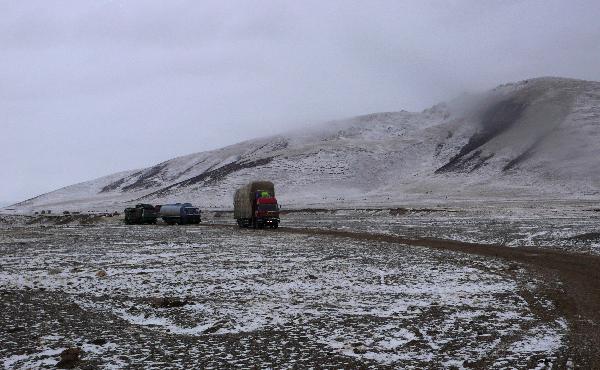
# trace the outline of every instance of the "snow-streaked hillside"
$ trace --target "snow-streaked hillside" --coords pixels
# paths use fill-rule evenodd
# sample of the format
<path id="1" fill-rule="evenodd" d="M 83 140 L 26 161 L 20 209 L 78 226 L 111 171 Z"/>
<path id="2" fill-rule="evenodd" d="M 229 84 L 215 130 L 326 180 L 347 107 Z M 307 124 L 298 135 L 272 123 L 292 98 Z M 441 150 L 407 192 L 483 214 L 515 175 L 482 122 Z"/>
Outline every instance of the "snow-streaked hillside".
<path id="1" fill-rule="evenodd" d="M 231 208 L 234 189 L 251 180 L 266 179 L 275 181 L 278 199 L 285 207 L 395 205 L 411 202 L 437 202 L 456 199 L 571 198 L 597 198 L 600 194 L 600 176 L 597 170 L 600 163 L 600 83 L 558 78 L 540 78 L 501 86 L 487 93 L 475 96 L 464 96 L 451 102 L 437 105 L 420 113 L 400 112 L 379 113 L 313 126 L 286 134 L 243 142 L 217 150 L 175 158 L 143 170 L 123 172 L 61 189 L 20 203 L 13 207 L 22 212 L 40 209 L 67 210 L 116 209 L 139 202 L 158 203 L 189 201 L 206 208 Z"/>

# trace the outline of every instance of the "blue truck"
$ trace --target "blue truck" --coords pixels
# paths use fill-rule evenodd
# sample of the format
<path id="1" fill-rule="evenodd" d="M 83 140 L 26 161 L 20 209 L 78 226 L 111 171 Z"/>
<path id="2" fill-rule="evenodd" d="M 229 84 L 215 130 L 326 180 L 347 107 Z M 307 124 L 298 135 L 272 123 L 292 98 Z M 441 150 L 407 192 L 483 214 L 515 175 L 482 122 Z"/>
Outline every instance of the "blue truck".
<path id="1" fill-rule="evenodd" d="M 176 224 L 182 225 L 187 224 L 197 224 L 201 222 L 201 212 L 198 207 L 194 207 L 191 203 L 177 203 L 175 204 L 168 204 L 160 206 L 160 216 L 164 222 L 171 225 Z"/>

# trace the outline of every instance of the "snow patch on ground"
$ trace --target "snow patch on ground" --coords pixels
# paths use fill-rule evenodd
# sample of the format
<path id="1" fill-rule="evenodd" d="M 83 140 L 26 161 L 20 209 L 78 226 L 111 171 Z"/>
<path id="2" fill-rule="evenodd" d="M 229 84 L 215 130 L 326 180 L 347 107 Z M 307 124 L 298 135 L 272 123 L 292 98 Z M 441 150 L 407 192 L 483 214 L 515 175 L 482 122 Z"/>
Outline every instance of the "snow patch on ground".
<path id="1" fill-rule="evenodd" d="M 552 362 L 563 345 L 566 327 L 559 317 L 549 323 L 537 316 L 519 292 L 534 290 L 538 282 L 522 270 L 511 268 L 504 262 L 460 254 L 392 244 L 258 231 L 236 231 L 223 233 L 221 229 L 200 226 L 187 228 L 151 227 L 85 227 L 55 228 L 51 231 L 29 229 L 29 242 L 14 244 L 9 232 L 0 237 L 0 290 L 32 289 L 65 294 L 84 310 L 125 321 L 131 325 L 162 335 L 206 337 L 257 335 L 281 331 L 294 335 L 299 330 L 308 341 L 333 354 L 385 365 L 421 367 L 426 364 L 447 364 L 491 358 L 491 368 L 506 363 L 519 368 L 533 357 Z M 151 306 L 149 299 L 155 297 L 175 297 L 190 303 L 181 307 L 157 308 Z M 553 306 L 540 300 L 537 304 L 552 314 Z M 99 269 L 107 272 L 105 277 L 96 276 Z M 23 358 L 8 358 L 21 364 Z"/>

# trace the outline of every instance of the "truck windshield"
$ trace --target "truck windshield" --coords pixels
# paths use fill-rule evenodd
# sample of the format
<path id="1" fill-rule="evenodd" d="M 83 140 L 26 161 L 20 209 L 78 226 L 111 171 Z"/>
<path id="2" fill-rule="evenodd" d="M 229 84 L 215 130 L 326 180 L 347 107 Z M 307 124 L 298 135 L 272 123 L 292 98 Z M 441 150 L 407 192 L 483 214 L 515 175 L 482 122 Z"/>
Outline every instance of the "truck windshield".
<path id="1" fill-rule="evenodd" d="M 258 210 L 263 211 L 277 211 L 278 209 L 278 208 L 277 204 L 259 204 L 258 206 Z"/>

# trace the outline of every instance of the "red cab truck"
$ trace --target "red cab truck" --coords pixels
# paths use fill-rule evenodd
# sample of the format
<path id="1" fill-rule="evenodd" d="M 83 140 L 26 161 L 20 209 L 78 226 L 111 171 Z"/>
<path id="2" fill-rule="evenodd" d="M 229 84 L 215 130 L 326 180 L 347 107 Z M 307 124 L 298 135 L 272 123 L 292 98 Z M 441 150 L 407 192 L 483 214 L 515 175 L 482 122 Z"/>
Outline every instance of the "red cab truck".
<path id="1" fill-rule="evenodd" d="M 274 183 L 267 181 L 254 181 L 240 188 L 235 192 L 234 199 L 234 217 L 240 227 L 245 227 L 262 228 L 266 227 L 277 228 L 280 221 L 279 214 L 279 206 L 275 197 Z"/>

